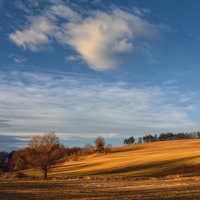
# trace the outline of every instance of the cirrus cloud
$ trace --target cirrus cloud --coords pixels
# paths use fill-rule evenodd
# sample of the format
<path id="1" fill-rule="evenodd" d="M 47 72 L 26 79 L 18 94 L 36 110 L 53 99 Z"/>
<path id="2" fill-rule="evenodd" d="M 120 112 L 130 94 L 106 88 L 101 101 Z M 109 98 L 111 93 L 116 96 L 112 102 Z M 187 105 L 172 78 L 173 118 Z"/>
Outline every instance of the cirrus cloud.
<path id="1" fill-rule="evenodd" d="M 107 137 L 115 136 L 116 137 L 124 137 L 134 133 L 139 135 L 153 132 L 178 131 L 182 130 L 186 131 L 197 130 L 198 124 L 189 117 L 192 108 L 194 109 L 198 107 L 190 101 L 186 102 L 182 105 L 179 104 L 183 96 L 179 94 L 178 89 L 176 95 L 170 95 L 175 91 L 173 90 L 160 87 L 146 87 L 148 88 L 133 87 L 124 82 L 105 83 L 96 79 L 91 79 L 69 75 L 70 76 L 24 72 L 14 72 L 6 74 L 2 74 L 0 81 L 0 88 L 1 92 L 0 101 L 1 106 L 0 111 L 1 115 L 0 124 L 1 132 L 10 135 L 16 134 L 21 135 L 23 134 L 28 135 L 52 131 L 59 133 L 63 133 L 63 137 L 74 136 L 82 138 L 86 135 L 91 138 L 103 134 Z M 171 102 L 172 97 L 176 99 L 177 104 Z M 184 97 L 192 95 L 186 92 Z"/>

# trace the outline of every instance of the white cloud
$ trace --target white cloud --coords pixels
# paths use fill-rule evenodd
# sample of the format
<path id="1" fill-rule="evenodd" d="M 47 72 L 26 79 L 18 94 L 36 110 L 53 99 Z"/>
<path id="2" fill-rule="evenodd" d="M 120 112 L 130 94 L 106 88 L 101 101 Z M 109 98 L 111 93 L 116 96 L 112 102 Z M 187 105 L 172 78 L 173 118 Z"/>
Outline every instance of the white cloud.
<path id="1" fill-rule="evenodd" d="M 137 10 L 137 14 L 133 14 L 118 8 L 113 8 L 112 10 L 104 11 L 100 10 L 92 11 L 84 11 L 79 8 L 79 12 L 62 3 L 57 2 L 46 7 L 42 14 L 31 18 L 29 18 L 29 25 L 22 30 L 17 30 L 9 35 L 10 39 L 18 45 L 25 49 L 29 49 L 32 51 L 37 51 L 43 49 L 44 45 L 53 44 L 55 40 L 63 45 L 70 46 L 75 50 L 88 65 L 92 69 L 101 71 L 102 70 L 114 69 L 120 66 L 123 54 L 126 54 L 138 49 L 140 45 L 140 39 L 145 40 L 148 45 L 148 39 L 160 37 L 160 30 L 167 28 L 163 25 L 154 25 L 142 18 L 142 10 Z"/>
<path id="2" fill-rule="evenodd" d="M 27 5 L 24 5 L 20 0 L 16 0 L 18 1 L 15 1 L 15 5 L 17 8 L 22 10 L 27 13 L 30 13 L 30 10 L 25 6 Z"/>
<path id="3" fill-rule="evenodd" d="M 82 57 L 92 69 L 97 70 L 101 70 L 114 69 L 120 65 L 121 57 L 120 55 L 123 53 L 130 53 L 134 48 L 134 42 L 138 40 L 141 37 L 145 38 L 149 38 L 155 36 L 158 32 L 158 27 L 150 24 L 147 21 L 143 20 L 137 16 L 132 15 L 126 12 L 119 9 L 115 9 L 108 13 L 100 11 L 92 13 L 90 17 L 84 18 L 81 22 L 77 22 L 69 23 L 65 24 L 63 32 L 60 38 L 61 43 L 70 44 Z"/>
<path id="4" fill-rule="evenodd" d="M 10 53 L 9 58 L 13 59 L 14 62 L 18 64 L 22 63 L 27 61 L 26 58 L 18 56 L 19 55 L 13 54 L 11 54 Z"/>
<path id="5" fill-rule="evenodd" d="M 45 17 L 39 16 L 41 17 L 33 17 L 29 18 L 31 25 L 29 28 L 22 31 L 17 30 L 16 32 L 9 35 L 10 39 L 15 42 L 18 46 L 22 46 L 24 49 L 28 49 L 27 48 L 33 51 L 37 51 L 41 49 L 41 46 L 47 44 L 51 43 L 51 35 L 56 27 L 52 24 L 52 22 Z"/>
<path id="6" fill-rule="evenodd" d="M 62 4 L 56 4 L 50 7 L 50 9 L 46 11 L 46 13 L 50 18 L 53 17 L 60 17 L 66 19 L 70 21 L 77 21 L 81 20 L 81 18 L 79 14 L 71 9 L 69 7 Z"/>
<path id="7" fill-rule="evenodd" d="M 72 61 L 76 61 L 80 59 L 80 57 L 72 55 L 71 55 L 67 57 L 66 56 L 66 60 Z"/>
<path id="8" fill-rule="evenodd" d="M 125 137 L 133 134 L 141 135 L 151 133 L 190 131 L 194 131 L 198 130 L 198 124 L 189 118 L 190 111 L 194 112 L 194 106 L 191 101 L 181 106 L 171 102 L 171 97 L 175 103 L 180 101 L 180 95 L 172 96 L 160 87 L 138 88 L 127 86 L 126 83 L 122 84 L 114 83 L 104 83 L 95 79 L 94 80 L 80 77 L 33 73 L 9 73 L 11 74 L 1 75 L 0 84 L 0 92 L 1 90 L 0 100 L 1 108 L 0 106 L 1 119 L 6 121 L 10 126 L 1 126 L 1 132 L 8 135 L 18 134 L 19 135 L 33 135 L 53 131 L 61 134 L 62 138 L 69 137 L 86 137 L 86 134 L 90 139 L 103 134 L 107 137 Z"/>

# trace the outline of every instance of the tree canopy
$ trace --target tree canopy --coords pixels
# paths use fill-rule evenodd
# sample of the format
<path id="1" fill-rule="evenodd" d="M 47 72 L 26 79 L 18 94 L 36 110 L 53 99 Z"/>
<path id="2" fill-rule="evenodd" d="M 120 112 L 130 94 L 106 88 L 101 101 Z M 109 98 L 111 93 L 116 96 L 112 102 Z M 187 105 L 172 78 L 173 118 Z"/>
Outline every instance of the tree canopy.
<path id="1" fill-rule="evenodd" d="M 124 144 L 129 145 L 133 144 L 135 141 L 134 137 L 132 136 L 127 139 L 124 139 Z"/>
<path id="2" fill-rule="evenodd" d="M 105 145 L 105 139 L 101 136 L 97 137 L 94 141 L 96 150 L 98 151 L 102 151 L 104 149 Z"/>
<path id="3" fill-rule="evenodd" d="M 28 162 L 31 166 L 36 168 L 43 172 L 44 176 L 44 178 L 47 178 L 47 173 L 50 168 L 54 165 L 59 163 L 60 162 L 63 155 L 62 147 L 59 142 L 59 138 L 57 136 L 54 132 L 49 132 L 51 133 L 47 133 L 43 136 L 33 136 L 31 140 L 29 142 L 29 148 L 27 148 L 26 154 L 26 158 Z"/>

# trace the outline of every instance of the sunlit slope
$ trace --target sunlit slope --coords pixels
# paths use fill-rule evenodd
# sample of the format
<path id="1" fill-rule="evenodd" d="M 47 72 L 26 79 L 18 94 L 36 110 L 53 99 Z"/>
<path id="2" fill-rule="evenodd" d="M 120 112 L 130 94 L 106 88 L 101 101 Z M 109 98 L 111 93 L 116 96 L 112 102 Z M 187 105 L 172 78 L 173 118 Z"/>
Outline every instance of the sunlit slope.
<path id="1" fill-rule="evenodd" d="M 178 140 L 174 141 L 154 142 L 150 143 L 140 144 L 124 147 L 114 148 L 112 152 L 108 154 L 97 155 L 93 155 L 86 157 L 82 160 L 78 161 L 65 162 L 62 166 L 56 167 L 48 174 L 54 175 L 53 174 L 69 176 L 110 176 L 114 177 L 143 176 L 158 176 L 174 174 L 188 173 L 198 173 L 198 167 L 197 167 L 200 162 L 200 139 L 190 140 Z"/>

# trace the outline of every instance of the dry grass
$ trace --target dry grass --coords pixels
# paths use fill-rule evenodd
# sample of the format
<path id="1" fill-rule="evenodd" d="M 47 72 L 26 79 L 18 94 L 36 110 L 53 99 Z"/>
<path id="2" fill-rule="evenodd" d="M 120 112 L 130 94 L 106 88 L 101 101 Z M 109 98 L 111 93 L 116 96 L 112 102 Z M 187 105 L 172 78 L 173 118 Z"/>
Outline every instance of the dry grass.
<path id="1" fill-rule="evenodd" d="M 52 175 L 75 177 L 85 176 L 89 176 L 118 177 L 144 177 L 149 176 L 151 177 L 186 174 L 192 176 L 200 174 L 200 149 L 200 139 L 194 139 L 189 140 L 168 141 L 160 142 L 155 142 L 151 143 L 134 145 L 125 147 L 121 147 L 113 148 L 112 152 L 108 154 L 101 154 L 95 155 L 88 157 L 83 158 L 82 160 L 76 161 L 67 162 L 60 166 L 55 167 L 49 174 Z M 40 173 L 32 170 L 28 170 L 25 172 L 29 175 L 39 175 Z"/>
<path id="2" fill-rule="evenodd" d="M 119 200 L 128 199 L 150 199 L 154 200 L 159 199 L 169 200 L 184 199 L 200 199 L 200 147 L 200 140 L 183 140 L 177 141 L 159 142 L 114 148 L 110 154 L 97 154 L 86 157 L 78 161 L 68 162 L 54 168 L 49 174 L 53 176 L 58 176 L 59 180 L 54 179 L 50 180 L 29 180 L 25 178 L 24 180 L 0 180 L 0 200 L 19 200 L 23 199 L 30 200 L 63 200 L 67 199 L 78 200 L 87 200 L 121 199 Z M 40 172 L 31 169 L 23 172 L 29 175 L 41 175 Z M 70 179 L 68 177 L 81 177 L 83 178 Z"/>
<path id="3" fill-rule="evenodd" d="M 117 200 L 115 199 L 125 200 L 132 199 L 136 200 L 140 199 L 153 199 L 151 200 L 162 199 L 166 200 L 173 199 L 173 200 L 180 199 L 200 199 L 200 183 L 199 178 L 191 178 L 183 178 L 163 180 L 159 179 L 137 180 L 93 180 L 72 180 L 58 181 L 52 180 L 44 181 L 30 181 L 26 180 L 22 181 L 12 180 L 0 180 L 0 200 L 20 200 L 24 199 L 29 200 L 64 200 L 68 199 L 75 200 L 105 200 L 110 199 Z"/>

